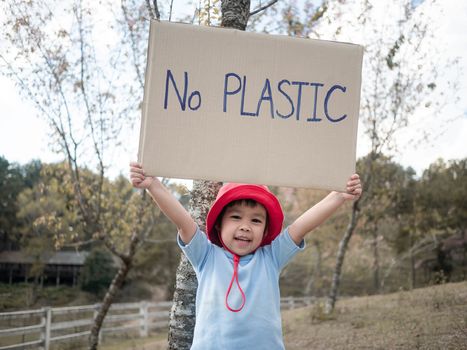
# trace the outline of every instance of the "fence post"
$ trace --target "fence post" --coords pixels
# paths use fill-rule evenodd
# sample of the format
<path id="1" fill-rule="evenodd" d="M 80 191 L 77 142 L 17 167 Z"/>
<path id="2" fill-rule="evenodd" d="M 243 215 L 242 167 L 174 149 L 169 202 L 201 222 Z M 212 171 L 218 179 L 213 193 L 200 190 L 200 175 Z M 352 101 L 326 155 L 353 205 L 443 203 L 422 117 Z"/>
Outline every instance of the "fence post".
<path id="1" fill-rule="evenodd" d="M 149 326 L 148 307 L 148 303 L 144 301 L 140 303 L 140 313 L 141 317 L 140 324 L 140 337 L 148 337 L 149 333 Z"/>
<path id="2" fill-rule="evenodd" d="M 41 332 L 41 339 L 43 343 L 43 349 L 45 350 L 49 350 L 50 346 L 51 321 L 52 311 L 50 307 L 44 307 L 43 310 L 42 322 L 43 328 Z"/>

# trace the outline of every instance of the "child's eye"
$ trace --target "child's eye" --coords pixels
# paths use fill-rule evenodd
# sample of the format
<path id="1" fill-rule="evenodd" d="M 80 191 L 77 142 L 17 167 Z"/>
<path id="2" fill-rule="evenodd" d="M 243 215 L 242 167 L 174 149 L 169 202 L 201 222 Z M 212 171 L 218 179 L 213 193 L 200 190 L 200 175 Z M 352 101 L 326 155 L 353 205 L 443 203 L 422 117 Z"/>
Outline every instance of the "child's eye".
<path id="1" fill-rule="evenodd" d="M 230 217 L 233 219 L 240 219 L 240 216 L 238 215 L 231 215 Z"/>
<path id="2" fill-rule="evenodd" d="M 252 221 L 255 223 L 261 223 L 263 222 L 259 219 L 253 219 Z"/>

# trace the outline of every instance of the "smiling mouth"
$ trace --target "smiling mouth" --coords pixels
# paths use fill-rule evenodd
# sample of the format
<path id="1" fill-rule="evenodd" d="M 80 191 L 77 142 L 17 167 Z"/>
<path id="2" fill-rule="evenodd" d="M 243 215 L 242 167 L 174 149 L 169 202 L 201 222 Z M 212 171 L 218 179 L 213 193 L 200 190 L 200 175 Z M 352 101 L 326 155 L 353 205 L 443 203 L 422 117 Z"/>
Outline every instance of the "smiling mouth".
<path id="1" fill-rule="evenodd" d="M 251 239 L 249 239 L 245 237 L 235 237 L 234 239 L 241 242 L 251 242 Z"/>

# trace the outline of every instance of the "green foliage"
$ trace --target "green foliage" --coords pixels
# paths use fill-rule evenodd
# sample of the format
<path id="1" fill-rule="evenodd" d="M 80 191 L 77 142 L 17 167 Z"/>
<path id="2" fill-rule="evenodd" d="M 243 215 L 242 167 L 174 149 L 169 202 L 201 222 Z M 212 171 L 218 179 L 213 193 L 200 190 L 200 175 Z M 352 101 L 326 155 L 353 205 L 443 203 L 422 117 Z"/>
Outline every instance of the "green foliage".
<path id="1" fill-rule="evenodd" d="M 94 190 L 99 180 L 98 175 L 87 169 L 81 169 L 81 191 L 88 198 L 87 205 L 101 208 L 98 225 L 106 233 L 106 237 L 118 251 L 124 252 L 128 250 L 128 237 L 137 232 L 144 243 L 136 256 L 133 265 L 135 269 L 129 276 L 129 283 L 140 280 L 156 285 L 163 285 L 168 295 L 172 289 L 180 252 L 175 242 L 176 228 L 153 204 L 149 197 L 134 189 L 126 178 L 121 176 L 112 181 L 104 179 L 101 196 L 96 196 Z M 83 242 L 95 245 L 98 241 L 91 223 L 84 221 L 80 205 L 76 200 L 73 182 L 67 163 L 44 164 L 33 187 L 24 189 L 18 196 L 17 203 L 20 209 L 17 214 L 23 225 L 18 231 L 22 250 L 26 255 L 35 257 L 35 262 L 29 271 L 29 276 L 37 278 L 41 276 L 44 266 L 40 262 L 39 256 L 45 252 L 63 248 L 68 245 Z M 188 202 L 188 192 L 183 186 L 168 184 L 168 186 L 185 206 Z"/>
<path id="2" fill-rule="evenodd" d="M 32 284 L 22 283 L 9 285 L 9 284 L 0 283 L 0 312 L 19 310 L 23 310 L 27 308 L 39 308 L 45 306 L 54 306 L 58 307 L 68 305 L 86 305 L 98 301 L 94 296 L 86 292 L 83 292 L 76 288 L 68 286 L 46 286 L 42 288 L 37 288 Z"/>
<path id="3" fill-rule="evenodd" d="M 6 241 L 12 238 L 11 235 L 18 224 L 16 217 L 17 207 L 16 198 L 22 187 L 21 173 L 18 167 L 10 164 L 5 158 L 0 157 L 0 233 L 0 238 L 2 243 L 6 243 Z"/>
<path id="4" fill-rule="evenodd" d="M 38 253 L 60 247 L 67 241 L 90 238 L 86 233 L 86 224 L 83 220 L 74 196 L 74 189 L 66 163 L 58 163 L 56 164 L 44 164 L 40 173 L 40 178 L 32 188 L 25 189 L 18 197 L 19 210 L 18 217 L 25 223 L 22 232 L 22 248 L 29 250 L 30 255 L 34 252 Z M 89 178 L 86 182 L 91 183 L 92 174 L 83 172 L 83 178 Z"/>
<path id="5" fill-rule="evenodd" d="M 37 182 L 41 166 L 40 161 L 33 161 L 23 166 L 8 162 L 6 158 L 0 156 L 0 249 L 8 249 L 17 248 L 19 241 L 19 233 L 24 223 L 17 215 L 21 207 L 17 200 L 20 192 L 31 187 Z"/>
<path id="6" fill-rule="evenodd" d="M 80 275 L 80 285 L 82 290 L 98 295 L 99 295 L 108 288 L 116 272 L 116 268 L 114 262 L 110 253 L 101 248 L 95 248 L 89 254 L 86 259 Z"/>
<path id="7" fill-rule="evenodd" d="M 467 159 L 457 160 L 447 164 L 441 160 L 434 163 L 424 172 L 420 184 L 419 201 L 424 213 L 423 224 L 424 229 L 434 228 L 438 230 L 465 231 L 467 220 Z"/>

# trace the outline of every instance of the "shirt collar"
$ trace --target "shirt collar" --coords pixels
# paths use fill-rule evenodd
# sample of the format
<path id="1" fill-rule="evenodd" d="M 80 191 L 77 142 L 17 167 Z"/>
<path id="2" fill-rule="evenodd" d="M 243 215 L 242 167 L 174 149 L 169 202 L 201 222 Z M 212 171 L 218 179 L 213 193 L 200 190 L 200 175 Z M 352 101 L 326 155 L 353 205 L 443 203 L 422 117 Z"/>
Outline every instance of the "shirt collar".
<path id="1" fill-rule="evenodd" d="M 255 253 L 253 253 L 243 256 L 241 256 L 240 259 L 239 263 L 241 266 L 244 265 L 249 262 L 253 258 L 254 254 Z M 224 253 L 228 258 L 229 260 L 233 261 L 233 254 L 225 249 L 223 249 Z"/>

